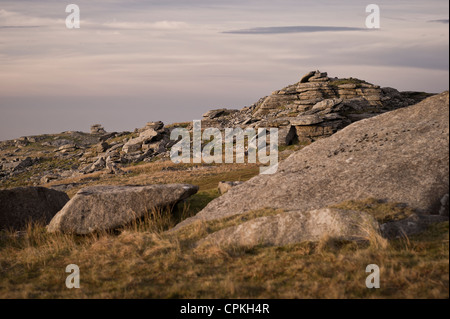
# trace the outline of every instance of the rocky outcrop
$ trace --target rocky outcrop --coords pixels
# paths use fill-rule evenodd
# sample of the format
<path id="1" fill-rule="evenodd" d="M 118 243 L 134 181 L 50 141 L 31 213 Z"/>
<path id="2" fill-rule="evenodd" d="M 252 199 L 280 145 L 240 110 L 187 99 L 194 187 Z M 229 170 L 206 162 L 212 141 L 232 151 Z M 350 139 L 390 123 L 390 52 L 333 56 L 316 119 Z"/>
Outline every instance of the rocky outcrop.
<path id="1" fill-rule="evenodd" d="M 87 234 L 99 231 L 110 230 L 124 225 L 143 216 L 153 209 L 171 207 L 199 191 L 197 186 L 181 184 L 172 184 L 170 185 L 128 186 L 98 186 L 88 187 L 81 190 L 54 216 L 47 228 L 49 232 L 60 232 L 80 234 Z"/>
<path id="2" fill-rule="evenodd" d="M 252 105 L 241 109 L 215 109 L 203 114 L 202 128 L 215 127 L 222 129 L 227 128 L 278 128 L 279 146 L 285 146 L 297 143 L 305 145 L 333 134 L 354 122 L 381 114 L 388 111 L 414 104 L 430 94 L 411 92 L 400 92 L 392 88 L 383 88 L 358 79 L 351 78 L 347 79 L 330 78 L 326 72 L 311 71 L 297 83 L 276 91 L 271 95 L 262 98 Z M 135 129 L 133 133 L 129 132 L 106 132 L 100 124 L 92 125 L 90 133 L 71 131 L 53 135 L 30 136 L 0 143 L 0 187 L 16 177 L 23 179 L 26 174 L 30 174 L 33 184 L 37 186 L 43 183 L 95 172 L 122 173 L 121 166 L 137 163 L 168 159 L 170 155 L 169 149 L 177 142 L 170 140 L 170 132 L 177 124 L 166 127 L 162 121 L 153 121 L 147 123 L 144 127 Z M 183 127 L 192 130 L 192 124 L 180 123 Z M 48 164 L 54 160 L 58 162 L 53 165 Z M 40 158 L 35 158 L 38 149 Z M 44 163 L 43 167 L 34 164 Z M 32 163 L 26 157 L 33 158 Z"/>
<path id="3" fill-rule="evenodd" d="M 231 189 L 227 193 L 211 202 L 197 215 L 179 224 L 178 228 L 198 220 L 211 220 L 243 213 L 247 211 L 269 207 L 287 210 L 306 211 L 317 209 L 348 200 L 374 198 L 403 203 L 423 214 L 439 214 L 442 199 L 449 189 L 449 92 L 444 93 L 428 98 L 416 105 L 396 110 L 354 123 L 328 138 L 320 140 L 297 152 L 279 164 L 277 173 L 270 175 L 259 175 L 244 183 Z"/>
<path id="4" fill-rule="evenodd" d="M 242 128 L 251 127 L 277 127 L 283 134 L 279 135 L 279 145 L 288 145 L 296 139 L 302 143 L 309 143 L 321 138 L 328 137 L 350 124 L 359 120 L 372 117 L 388 111 L 418 103 L 430 94 L 415 92 L 400 92 L 392 88 L 385 88 L 357 79 L 352 78 L 346 79 L 330 78 L 326 72 L 314 71 L 308 73 L 297 83 L 276 91 L 269 96 L 261 99 L 256 103 L 239 111 L 222 109 L 205 112 L 201 127 L 217 127 L 221 128 L 238 126 Z M 292 135 L 286 134 L 292 131 Z"/>
<path id="5" fill-rule="evenodd" d="M 0 190 L 0 229 L 12 229 L 17 230 L 26 227 L 29 222 L 42 222 L 46 224 L 53 218 L 53 216 L 70 200 L 66 193 L 41 187 L 25 187 L 21 188 L 16 188 L 5 190 Z"/>
<path id="6" fill-rule="evenodd" d="M 101 124 L 95 124 L 91 126 L 91 134 L 105 134 L 106 132 L 104 128 L 103 128 Z"/>
<path id="7" fill-rule="evenodd" d="M 342 240 L 366 240 L 370 237 L 371 233 L 379 231 L 378 223 L 368 213 L 340 210 L 327 208 L 308 212 L 294 211 L 283 213 L 277 215 L 257 218 L 246 222 L 237 226 L 230 227 L 216 232 L 209 235 L 197 244 L 202 245 L 237 246 L 253 247 L 258 245 L 271 246 L 283 246 L 298 243 L 305 241 L 317 241 L 326 236 Z"/>

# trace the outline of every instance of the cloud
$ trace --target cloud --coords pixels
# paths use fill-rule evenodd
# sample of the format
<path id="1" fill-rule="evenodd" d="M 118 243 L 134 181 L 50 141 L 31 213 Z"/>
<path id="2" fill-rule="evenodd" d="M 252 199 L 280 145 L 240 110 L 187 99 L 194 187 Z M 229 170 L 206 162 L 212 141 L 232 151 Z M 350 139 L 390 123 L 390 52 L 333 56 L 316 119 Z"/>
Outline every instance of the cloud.
<path id="1" fill-rule="evenodd" d="M 188 27 L 187 23 L 180 21 L 158 21 L 153 23 L 143 22 L 117 22 L 103 23 L 102 26 L 109 28 L 116 29 L 120 29 L 141 30 L 145 29 L 154 30 L 175 30 L 182 29 Z"/>
<path id="2" fill-rule="evenodd" d="M 449 19 L 439 19 L 435 20 L 430 20 L 426 22 L 434 23 L 438 23 L 449 24 Z"/>
<path id="3" fill-rule="evenodd" d="M 363 31 L 368 30 L 363 28 L 347 27 L 325 26 L 285 26 L 281 27 L 261 27 L 246 29 L 237 30 L 231 31 L 226 31 L 222 33 L 235 34 L 273 34 L 296 33 L 301 33 L 324 32 L 329 32 L 352 31 Z"/>
<path id="4" fill-rule="evenodd" d="M 39 28 L 43 26 L 18 26 L 10 25 L 6 25 L 4 26 L 0 26 L 0 29 L 18 29 L 35 28 Z"/>
<path id="5" fill-rule="evenodd" d="M 13 11 L 8 11 L 0 8 L 0 28 L 7 29 L 32 28 L 38 28 L 44 26 L 58 25 L 65 20 L 59 19 L 53 19 L 27 15 L 22 13 Z"/>

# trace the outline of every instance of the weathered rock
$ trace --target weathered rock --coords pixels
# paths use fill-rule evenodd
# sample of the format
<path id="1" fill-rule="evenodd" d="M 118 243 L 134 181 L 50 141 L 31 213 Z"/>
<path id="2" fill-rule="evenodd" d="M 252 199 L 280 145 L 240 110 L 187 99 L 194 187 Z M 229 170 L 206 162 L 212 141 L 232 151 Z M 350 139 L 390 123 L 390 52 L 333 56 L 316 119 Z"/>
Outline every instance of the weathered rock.
<path id="1" fill-rule="evenodd" d="M 164 128 L 164 123 L 161 121 L 158 121 L 154 122 L 148 122 L 146 125 L 145 130 L 152 129 L 156 131 L 160 130 Z"/>
<path id="2" fill-rule="evenodd" d="M 426 230 L 432 224 L 441 222 L 448 221 L 448 217 L 435 215 L 420 215 L 414 214 L 402 220 L 390 222 L 380 225 L 381 232 L 384 237 L 391 238 L 396 238 L 401 237 L 408 236 L 420 233 Z"/>
<path id="3" fill-rule="evenodd" d="M 309 79 L 315 75 L 315 71 L 312 71 L 308 73 L 301 78 L 300 83 L 305 83 L 309 81 Z"/>
<path id="4" fill-rule="evenodd" d="M 77 145 L 73 144 L 65 144 L 63 145 L 57 149 L 57 151 L 62 152 L 73 151 L 77 149 L 78 148 Z"/>
<path id="5" fill-rule="evenodd" d="M 95 124 L 91 126 L 91 134 L 105 134 L 106 132 L 104 128 L 103 128 L 101 124 Z"/>
<path id="6" fill-rule="evenodd" d="M 110 147 L 108 143 L 104 142 L 102 142 L 97 145 L 97 151 L 98 153 L 102 153 L 106 151 Z"/>
<path id="7" fill-rule="evenodd" d="M 87 174 L 102 170 L 106 167 L 106 162 L 104 157 L 100 157 L 92 164 L 87 166 L 83 169 L 81 170 L 82 172 Z"/>
<path id="8" fill-rule="evenodd" d="M 330 109 L 341 103 L 342 103 L 343 99 L 326 99 L 318 103 L 313 106 L 312 111 L 322 111 L 328 109 Z"/>
<path id="9" fill-rule="evenodd" d="M 28 145 L 30 141 L 29 141 L 27 137 L 22 137 L 14 141 L 15 142 L 15 146 L 18 147 L 24 147 Z"/>
<path id="10" fill-rule="evenodd" d="M 157 139 L 161 135 L 160 132 L 156 131 L 153 129 L 149 129 L 140 133 L 139 137 L 130 140 L 124 145 L 122 150 L 126 153 L 131 153 L 142 150 L 141 149 L 143 144 L 147 144 Z"/>
<path id="11" fill-rule="evenodd" d="M 308 126 L 321 123 L 324 121 L 323 118 L 315 114 L 311 114 L 313 115 L 306 115 L 298 116 L 295 120 L 291 120 L 291 124 L 295 126 Z"/>
<path id="12" fill-rule="evenodd" d="M 60 147 L 64 145 L 71 144 L 72 144 L 72 142 L 66 139 L 59 139 L 59 138 L 49 143 L 52 146 L 56 147 Z"/>
<path id="13" fill-rule="evenodd" d="M 251 247 L 259 245 L 270 246 L 281 246 L 308 241 L 318 241 L 323 237 L 327 236 L 341 240 L 367 240 L 371 232 L 379 232 L 378 224 L 371 215 L 363 212 L 349 211 L 325 208 L 306 212 L 292 211 L 270 216 L 253 219 L 237 226 L 230 227 L 211 234 L 199 242 L 199 245 L 211 244 L 222 246 L 240 246 Z"/>
<path id="14" fill-rule="evenodd" d="M 449 93 L 445 92 L 422 101 L 416 105 L 385 113 L 381 115 L 354 123 L 328 138 L 320 140 L 292 155 L 279 165 L 277 173 L 270 175 L 259 175 L 211 202 L 202 211 L 192 218 L 186 220 L 176 227 L 181 227 L 199 219 L 211 220 L 267 207 L 304 211 L 321 208 L 348 200 L 357 199 L 376 198 L 405 204 L 421 213 L 430 214 L 438 214 L 441 207 L 441 200 L 449 188 Z"/>
<path id="15" fill-rule="evenodd" d="M 218 185 L 218 190 L 219 194 L 223 195 L 224 194 L 233 187 L 237 186 L 243 183 L 244 182 L 238 181 L 234 182 L 226 181 L 220 181 Z"/>
<path id="16" fill-rule="evenodd" d="M 115 163 L 109 155 L 106 160 L 106 165 L 107 173 L 114 174 L 123 174 L 124 172 L 118 165 L 116 162 Z"/>
<path id="17" fill-rule="evenodd" d="M 40 180 L 41 183 L 44 184 L 48 183 L 53 180 L 56 180 L 60 178 L 60 176 L 55 174 L 47 174 L 49 175 L 44 175 Z"/>
<path id="18" fill-rule="evenodd" d="M 0 229 L 20 229 L 26 227 L 28 222 L 41 222 L 48 223 L 55 214 L 70 200 L 66 193 L 41 187 L 22 187 L 5 190 L 0 190 Z"/>
<path id="19" fill-rule="evenodd" d="M 284 146 L 291 145 L 296 136 L 296 132 L 295 128 L 291 125 L 287 125 L 289 126 L 284 126 L 279 128 L 278 133 L 278 142 L 279 146 Z"/>
<path id="20" fill-rule="evenodd" d="M 227 113 L 227 109 L 218 109 L 216 110 L 211 110 L 207 112 L 204 114 L 203 115 L 204 118 L 214 119 L 219 117 Z"/>
<path id="21" fill-rule="evenodd" d="M 177 203 L 196 193 L 199 190 L 197 186 L 183 184 L 172 184 L 170 185 L 128 186 L 97 186 L 84 188 L 77 193 L 51 221 L 47 228 L 49 232 L 60 232 L 80 234 L 88 234 L 93 232 L 113 229 L 122 226 L 139 218 L 152 209 L 157 208 L 171 207 Z"/>

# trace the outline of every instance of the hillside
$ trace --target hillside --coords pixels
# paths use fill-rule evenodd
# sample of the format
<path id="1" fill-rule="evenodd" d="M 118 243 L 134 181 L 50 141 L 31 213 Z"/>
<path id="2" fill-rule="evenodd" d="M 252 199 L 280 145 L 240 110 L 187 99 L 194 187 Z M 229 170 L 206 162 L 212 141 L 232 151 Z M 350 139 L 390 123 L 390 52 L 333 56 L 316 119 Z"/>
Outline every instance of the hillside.
<path id="1" fill-rule="evenodd" d="M 175 164 L 170 159 L 171 131 L 179 126 L 193 131 L 192 123 L 165 124 L 155 121 L 131 132 L 107 132 L 98 124 L 92 126 L 90 133 L 72 132 L 26 137 L 0 143 L 0 298 L 449 298 L 448 170 L 449 164 L 449 93 L 399 92 L 392 88 L 383 88 L 362 80 L 331 78 L 325 72 L 313 71 L 302 77 L 298 83 L 276 91 L 251 106 L 239 110 L 219 109 L 203 115 L 202 128 L 279 128 L 279 163 L 277 172 L 270 175 L 258 174 L 262 163 L 205 164 L 195 163 Z M 78 264 L 81 274 L 81 289 L 67 289 L 64 284 L 67 274 L 63 271 L 68 264 Z M 381 272 L 381 289 L 366 288 L 366 266 L 377 264 Z"/>

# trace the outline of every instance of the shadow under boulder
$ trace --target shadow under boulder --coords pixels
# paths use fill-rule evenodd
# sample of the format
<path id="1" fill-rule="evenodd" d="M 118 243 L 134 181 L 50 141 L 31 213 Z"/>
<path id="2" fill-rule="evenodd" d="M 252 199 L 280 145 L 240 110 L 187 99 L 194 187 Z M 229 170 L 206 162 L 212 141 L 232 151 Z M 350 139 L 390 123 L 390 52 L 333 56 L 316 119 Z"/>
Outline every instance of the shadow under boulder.
<path id="1" fill-rule="evenodd" d="M 5 190 L 0 190 L 0 229 L 5 229 L 20 230 L 27 226 L 28 223 L 39 222 L 47 224 L 54 216 L 59 211 L 60 211 L 69 200 L 68 195 L 63 192 L 51 189 L 40 187 L 21 187 Z"/>

